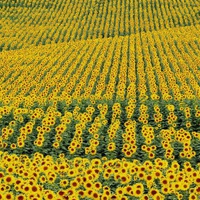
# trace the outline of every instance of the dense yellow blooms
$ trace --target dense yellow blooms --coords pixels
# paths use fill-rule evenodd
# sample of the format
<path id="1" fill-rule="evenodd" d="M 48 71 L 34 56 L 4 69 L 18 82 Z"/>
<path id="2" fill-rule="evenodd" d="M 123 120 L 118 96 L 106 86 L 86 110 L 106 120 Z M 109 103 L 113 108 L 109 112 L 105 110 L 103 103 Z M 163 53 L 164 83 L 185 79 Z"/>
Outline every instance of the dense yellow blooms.
<path id="1" fill-rule="evenodd" d="M 169 165 L 167 165 L 166 161 L 161 159 L 157 159 L 153 162 L 149 161 L 145 161 L 143 164 L 136 160 L 132 162 L 125 160 L 115 159 L 107 161 L 102 161 L 98 159 L 89 160 L 78 157 L 73 160 L 69 160 L 61 155 L 56 160 L 49 156 L 44 157 L 41 153 L 36 153 L 30 160 L 27 156 L 23 155 L 18 156 L 14 154 L 10 156 L 6 151 L 5 153 L 1 152 L 0 160 L 1 162 L 0 182 L 1 190 L 0 198 L 9 199 L 8 195 L 12 196 L 12 198 L 21 199 L 29 199 L 33 198 L 38 199 L 64 199 L 68 197 L 72 199 L 86 198 L 99 199 L 104 196 L 108 199 L 118 195 L 118 199 L 126 198 L 126 196 L 133 197 L 154 198 L 158 195 L 162 200 L 165 195 L 174 193 L 179 194 L 179 191 L 189 189 L 191 184 L 197 185 L 191 190 L 190 195 L 198 196 L 200 193 L 200 181 L 199 177 L 200 173 L 199 166 L 196 170 L 191 166 L 189 162 L 185 162 L 182 170 L 176 161 L 174 161 Z M 111 176 L 114 176 L 115 181 L 120 183 L 121 187 L 112 188 L 109 184 L 111 180 Z M 162 193 L 155 188 L 153 183 L 155 180 L 160 182 Z M 148 193 L 144 195 L 145 184 L 149 188 Z M 99 182 L 100 177 L 106 180 L 107 184 Z M 18 194 L 10 190 L 11 187 L 14 187 Z M 130 182 L 133 178 L 137 182 L 135 183 Z M 141 183 L 137 181 L 144 181 Z"/>
<path id="2" fill-rule="evenodd" d="M 200 150 L 200 84 L 200 23 L 199 1 L 181 0 L 142 0 L 138 1 L 112 0 L 107 1 L 97 0 L 2 0 L 0 4 L 0 188 L 0 200 L 39 200 L 43 199 L 64 200 L 92 199 L 107 200 L 133 200 L 137 199 L 146 200 L 183 199 L 196 200 L 200 199 L 200 164 L 199 160 Z"/>

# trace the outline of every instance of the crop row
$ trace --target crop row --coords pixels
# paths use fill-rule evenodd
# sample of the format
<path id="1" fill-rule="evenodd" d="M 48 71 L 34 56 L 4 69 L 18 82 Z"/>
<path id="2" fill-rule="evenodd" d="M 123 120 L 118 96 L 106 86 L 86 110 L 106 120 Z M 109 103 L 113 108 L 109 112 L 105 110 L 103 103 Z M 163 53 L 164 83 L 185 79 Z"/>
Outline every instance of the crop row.
<path id="1" fill-rule="evenodd" d="M 132 99 L 133 102 L 138 101 L 145 102 L 148 98 L 156 101 L 160 99 L 167 101 L 171 100 L 180 101 L 186 99 L 195 99 L 200 97 L 200 74 L 199 70 L 200 60 L 198 55 L 200 54 L 199 31 L 196 27 L 188 27 L 157 32 L 139 34 L 123 37 L 117 37 L 108 39 L 71 42 L 66 44 L 39 46 L 21 50 L 1 52 L 0 69 L 0 74 L 1 94 L 0 98 L 4 105 L 11 103 L 16 106 L 23 102 L 28 105 L 40 100 L 42 104 L 46 99 L 53 100 L 66 100 L 69 104 L 74 100 L 85 100 L 89 99 L 94 101 L 99 99 L 112 100 L 119 100 Z"/>
<path id="2" fill-rule="evenodd" d="M 0 46 L 1 50 L 17 49 L 23 47 L 28 47 L 32 45 L 66 42 L 74 40 L 80 40 L 100 38 L 105 38 L 117 36 L 123 36 L 143 32 L 147 32 L 199 24 L 200 17 L 198 9 L 200 5 L 199 1 L 191 0 L 185 0 L 177 1 L 173 0 L 163 1 L 159 0 L 125 1 L 119 1 L 112 0 L 108 1 L 92 0 L 83 0 L 79 1 L 73 0 L 63 0 L 49 1 L 43 0 L 39 1 L 27 0 L 19 0 L 15 1 L 5 0 L 0 3 L 1 26 L 0 39 Z"/>
<path id="3" fill-rule="evenodd" d="M 68 106 L 65 101 L 59 102 L 49 102 L 49 105 L 37 106 L 27 109 L 26 107 L 16 108 L 12 106 L 3 106 L 0 111 L 1 121 L 0 128 L 1 132 L 0 137 L 0 148 L 5 151 L 19 155 L 24 154 L 32 155 L 37 152 L 47 155 L 57 156 L 62 152 L 69 158 L 74 158 L 78 156 L 89 158 L 100 158 L 105 155 L 109 159 L 118 158 L 137 159 L 143 161 L 147 159 L 153 159 L 162 157 L 168 160 L 178 159 L 180 164 L 186 160 L 190 160 L 191 164 L 198 162 L 200 153 L 199 143 L 200 137 L 199 129 L 200 119 L 200 108 L 191 101 L 190 103 L 162 104 L 152 104 L 151 102 L 144 104 L 136 104 L 130 101 L 126 105 L 124 102 L 120 103 L 114 103 L 110 102 L 106 103 L 92 104 L 88 102 L 80 104 L 75 103 Z"/>

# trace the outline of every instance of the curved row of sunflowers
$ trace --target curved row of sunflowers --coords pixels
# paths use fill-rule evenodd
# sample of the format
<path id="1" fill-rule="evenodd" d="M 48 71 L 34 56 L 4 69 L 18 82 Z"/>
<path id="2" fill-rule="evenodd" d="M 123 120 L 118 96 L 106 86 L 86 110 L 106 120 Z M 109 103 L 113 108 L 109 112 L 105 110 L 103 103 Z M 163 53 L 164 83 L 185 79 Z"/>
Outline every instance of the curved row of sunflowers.
<path id="1" fill-rule="evenodd" d="M 140 32 L 148 32 L 185 26 L 195 25 L 199 23 L 199 11 L 198 9 L 200 5 L 199 1 L 191 0 L 184 0 L 176 1 L 170 0 L 166 1 L 162 0 L 120 1 L 112 0 L 108 1 L 92 0 L 58 0 L 54 1 L 50 0 L 43 0 L 39 1 L 33 0 L 17 0 L 13 1 L 5 0 L 0 3 L 1 26 L 0 39 L 0 46 L 1 50 L 18 49 L 24 47 L 28 48 L 32 45 L 67 42 L 73 40 L 80 40 L 111 37 L 128 35 Z"/>
<path id="2" fill-rule="evenodd" d="M 186 99 L 194 99 L 200 96 L 200 89 L 199 85 L 200 75 L 199 68 L 200 60 L 198 55 L 200 54 L 199 42 L 199 31 L 194 27 L 175 29 L 168 31 L 163 31 L 156 33 L 145 33 L 122 37 L 118 37 L 98 40 L 91 40 L 66 43 L 68 44 L 38 46 L 15 51 L 5 51 L 0 53 L 2 59 L 0 60 L 1 90 L 0 98 L 6 104 L 10 102 L 15 105 L 19 105 L 22 101 L 28 104 L 37 100 L 43 104 L 45 99 L 66 100 L 69 104 L 74 100 L 88 99 L 95 100 L 101 99 L 110 100 L 119 100 L 132 99 L 133 102 L 137 100 L 144 101 L 151 99 L 156 101 L 160 99 L 167 101 L 173 100 L 180 101 Z"/>

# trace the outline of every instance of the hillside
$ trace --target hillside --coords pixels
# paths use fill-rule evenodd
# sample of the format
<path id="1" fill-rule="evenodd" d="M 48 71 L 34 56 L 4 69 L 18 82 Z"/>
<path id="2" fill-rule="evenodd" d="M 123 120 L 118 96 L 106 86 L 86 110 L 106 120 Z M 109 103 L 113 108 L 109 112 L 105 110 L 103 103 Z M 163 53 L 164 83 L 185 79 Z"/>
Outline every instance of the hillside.
<path id="1" fill-rule="evenodd" d="M 71 0 L 2 0 L 0 4 L 0 199 L 22 200 L 65 199 L 76 200 L 80 199 L 89 200 L 93 199 L 106 200 L 165 200 L 198 200 L 200 196 L 200 61 L 200 1 L 189 0 L 142 0 L 138 1 L 112 0 Z"/>

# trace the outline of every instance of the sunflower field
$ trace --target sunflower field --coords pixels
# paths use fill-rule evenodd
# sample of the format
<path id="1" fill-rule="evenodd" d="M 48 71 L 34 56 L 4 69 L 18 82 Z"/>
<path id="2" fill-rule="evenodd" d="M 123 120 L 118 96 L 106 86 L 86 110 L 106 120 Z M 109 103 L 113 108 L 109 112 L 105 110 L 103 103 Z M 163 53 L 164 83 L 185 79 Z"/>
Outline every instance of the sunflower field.
<path id="1" fill-rule="evenodd" d="M 0 200 L 138 200 L 200 200 L 200 0 L 12 0 L 0 0 Z"/>

